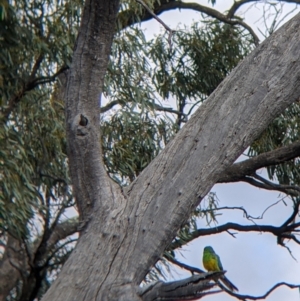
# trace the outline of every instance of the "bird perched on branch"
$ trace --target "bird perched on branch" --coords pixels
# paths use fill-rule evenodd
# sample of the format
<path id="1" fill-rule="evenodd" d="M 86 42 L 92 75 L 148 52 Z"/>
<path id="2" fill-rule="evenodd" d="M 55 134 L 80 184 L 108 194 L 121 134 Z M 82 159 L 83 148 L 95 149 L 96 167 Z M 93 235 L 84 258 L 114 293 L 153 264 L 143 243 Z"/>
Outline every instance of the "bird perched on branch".
<path id="1" fill-rule="evenodd" d="M 212 247 L 207 245 L 204 249 L 203 254 L 203 264 L 204 268 L 208 271 L 222 271 L 224 270 L 219 257 L 214 251 Z M 238 289 L 231 281 L 230 283 L 229 279 L 224 275 L 220 277 L 220 281 L 222 281 L 224 285 L 230 289 L 232 291 L 238 291 Z"/>

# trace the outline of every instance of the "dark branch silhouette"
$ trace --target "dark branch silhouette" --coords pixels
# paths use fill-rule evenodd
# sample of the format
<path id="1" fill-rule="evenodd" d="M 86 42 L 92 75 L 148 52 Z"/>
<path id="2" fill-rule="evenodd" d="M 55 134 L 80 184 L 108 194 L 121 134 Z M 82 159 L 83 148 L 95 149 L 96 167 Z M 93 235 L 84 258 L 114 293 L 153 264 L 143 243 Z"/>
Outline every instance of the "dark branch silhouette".
<path id="1" fill-rule="evenodd" d="M 290 216 L 281 226 L 263 225 L 253 224 L 255 225 L 243 225 L 231 222 L 218 226 L 212 228 L 200 229 L 191 232 L 187 238 L 183 241 L 177 238 L 173 241 L 169 247 L 170 250 L 173 250 L 183 246 L 190 242 L 196 238 L 204 236 L 216 234 L 229 231 L 234 230 L 241 232 L 259 232 L 268 233 L 272 234 L 277 237 L 277 243 L 285 247 L 284 240 L 287 239 L 291 239 L 300 245 L 300 242 L 292 232 L 299 232 L 300 222 L 295 223 L 294 221 L 299 211 L 300 201 L 294 207 L 292 214 Z"/>
<path id="2" fill-rule="evenodd" d="M 241 0 L 239 1 L 234 1 L 234 3 L 229 10 L 227 14 L 227 18 L 232 18 L 240 7 L 245 4 L 247 3 L 254 2 L 258 2 L 258 0 Z M 300 1 L 298 0 L 287 0 L 283 2 L 291 3 L 300 4 Z"/>
<path id="3" fill-rule="evenodd" d="M 259 43 L 259 39 L 251 27 L 239 18 L 240 19 L 235 19 L 229 18 L 225 15 L 216 10 L 206 6 L 191 2 L 185 2 L 170 0 L 172 1 L 161 1 L 156 4 L 153 11 L 156 16 L 164 12 L 177 9 L 188 9 L 203 13 L 210 17 L 215 18 L 220 21 L 232 25 L 237 25 L 241 26 L 249 32 L 253 39 L 255 45 L 257 46 Z M 153 18 L 152 14 L 145 10 L 142 15 L 137 18 L 135 12 L 129 9 L 130 10 L 125 10 L 119 13 L 118 17 L 119 21 L 118 24 L 122 24 L 120 30 L 130 26 L 137 23 L 149 20 Z"/>
<path id="4" fill-rule="evenodd" d="M 40 77 L 32 79 L 31 79 L 26 83 L 23 85 L 22 89 L 21 89 L 17 92 L 9 99 L 8 106 L 4 111 L 3 109 L 3 120 L 6 121 L 9 117 L 11 113 L 16 106 L 21 100 L 24 95 L 38 86 L 43 84 L 52 82 L 56 80 L 58 76 L 68 69 L 69 68 L 65 66 L 58 70 L 57 72 L 50 76 L 44 77 Z"/>

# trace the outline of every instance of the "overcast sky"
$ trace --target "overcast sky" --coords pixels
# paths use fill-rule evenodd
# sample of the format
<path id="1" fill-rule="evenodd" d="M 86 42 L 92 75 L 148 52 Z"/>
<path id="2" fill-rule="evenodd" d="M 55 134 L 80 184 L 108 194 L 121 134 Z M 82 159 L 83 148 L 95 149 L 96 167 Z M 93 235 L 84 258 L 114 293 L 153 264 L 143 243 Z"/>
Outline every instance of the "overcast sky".
<path id="1" fill-rule="evenodd" d="M 204 246 L 211 245 L 220 256 L 224 267 L 227 271 L 227 277 L 238 287 L 241 294 L 247 294 L 257 296 L 262 295 L 278 282 L 283 281 L 300 285 L 300 247 L 290 241 L 288 245 L 297 261 L 292 258 L 286 249 L 276 244 L 276 237 L 269 234 L 255 233 L 240 233 L 234 238 L 226 233 L 222 234 L 200 238 L 189 244 L 181 252 L 176 254 L 178 260 L 190 265 L 202 268 L 202 254 Z M 270 205 L 280 200 L 283 196 L 276 192 L 272 192 L 256 189 L 247 184 L 241 183 L 237 184 L 229 184 L 217 185 L 211 190 L 217 193 L 221 206 L 242 206 L 253 216 L 259 216 Z M 258 29 L 264 32 L 265 27 L 262 17 L 264 0 L 255 5 L 251 4 L 243 6 L 239 11 L 240 16 L 245 16 L 246 22 L 252 26 L 258 36 L 263 40 L 263 36 Z M 183 10 L 169 12 L 159 15 L 161 19 L 174 30 L 179 23 L 187 25 L 202 18 L 200 13 Z M 258 220 L 256 224 L 270 224 L 279 225 L 292 213 L 291 201 L 286 199 L 287 206 L 282 202 L 268 210 L 265 214 L 263 220 Z M 300 299 L 299 290 L 282 287 L 273 292 L 266 300 L 271 301 L 295 301 Z M 220 226 L 228 221 L 245 224 L 250 224 L 240 211 L 231 212 L 227 211 L 217 218 Z M 149 21 L 141 26 L 146 29 L 147 37 L 151 38 L 155 34 L 164 30 L 157 21 Z M 206 297 L 202 300 L 210 301 L 221 301 L 237 300 L 224 293 Z M 229 0 L 219 0 L 214 8 L 222 12 L 228 9 L 233 1 Z M 285 4 L 283 16 L 295 8 L 294 4 Z M 207 227 L 206 221 L 199 221 L 199 227 Z M 177 276 L 183 278 L 191 274 L 183 272 Z M 285 20 L 286 21 L 297 13 L 299 9 L 288 16 Z M 204 5 L 209 6 L 208 1 L 197 1 Z"/>

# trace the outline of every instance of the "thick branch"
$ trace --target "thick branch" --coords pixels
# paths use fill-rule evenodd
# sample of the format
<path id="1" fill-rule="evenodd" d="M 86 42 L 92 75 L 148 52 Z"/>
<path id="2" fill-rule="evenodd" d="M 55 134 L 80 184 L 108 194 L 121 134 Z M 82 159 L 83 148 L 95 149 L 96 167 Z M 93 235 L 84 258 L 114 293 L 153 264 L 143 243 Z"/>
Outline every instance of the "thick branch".
<path id="1" fill-rule="evenodd" d="M 191 277 L 181 280 L 166 283 L 162 282 L 158 282 L 149 286 L 143 287 L 140 289 L 139 294 L 143 301 L 166 300 L 197 300 L 206 295 L 208 293 L 204 292 L 214 287 L 216 283 L 210 281 L 212 280 L 216 280 L 224 274 L 224 272 L 209 272 L 191 276 Z"/>
<path id="2" fill-rule="evenodd" d="M 245 176 L 250 176 L 254 174 L 256 170 L 261 169 L 259 168 L 267 167 L 285 162 L 293 159 L 300 156 L 300 140 L 290 144 L 265 153 L 263 153 L 254 157 L 241 162 L 236 163 L 229 167 L 224 174 L 222 174 L 217 183 L 224 183 L 233 182 L 244 181 Z"/>

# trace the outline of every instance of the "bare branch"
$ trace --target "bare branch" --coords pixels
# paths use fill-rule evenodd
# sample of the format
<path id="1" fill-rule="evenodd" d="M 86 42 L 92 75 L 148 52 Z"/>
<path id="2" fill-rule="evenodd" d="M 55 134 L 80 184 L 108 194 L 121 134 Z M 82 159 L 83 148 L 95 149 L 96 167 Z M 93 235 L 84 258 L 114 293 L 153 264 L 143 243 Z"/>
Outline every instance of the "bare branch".
<path id="1" fill-rule="evenodd" d="M 290 195 L 295 196 L 299 195 L 299 193 L 295 193 L 289 189 L 287 189 L 283 186 L 285 185 L 277 185 L 271 182 L 269 182 L 273 185 L 269 185 L 265 183 L 258 181 L 250 177 L 247 177 L 247 176 L 243 178 L 242 177 L 240 181 L 245 182 L 249 184 L 258 188 L 264 189 L 266 190 L 279 191 Z"/>
<path id="2" fill-rule="evenodd" d="M 204 6 L 197 3 L 190 2 L 174 1 L 162 1 L 160 6 L 156 6 L 154 10 L 155 15 L 159 15 L 163 12 L 176 9 L 189 9 L 203 13 L 220 21 L 232 25 L 239 25 L 246 29 L 251 35 L 253 39 L 256 46 L 259 44 L 259 39 L 251 27 L 243 21 L 239 19 L 232 20 L 225 15 L 216 10 L 209 7 Z M 123 27 L 124 28 L 134 24 L 138 22 L 138 20 L 132 17 L 133 12 L 129 11 L 125 11 L 120 13 L 118 17 Z M 145 13 L 140 19 L 140 21 L 145 21 L 151 19 L 152 15 L 148 13 L 148 14 Z M 124 22 L 125 19 L 128 22 Z M 122 23 L 121 19 L 123 21 L 123 25 Z"/>
<path id="3" fill-rule="evenodd" d="M 245 208 L 241 207 L 235 207 L 237 206 L 232 207 L 224 206 L 226 207 L 221 207 L 210 209 L 201 210 L 201 213 L 205 214 L 207 213 L 211 213 L 215 211 L 228 210 L 238 210 L 242 211 L 246 219 L 247 219 L 253 222 L 253 220 L 258 219 L 262 219 L 267 210 L 281 202 L 282 202 L 282 199 L 280 199 L 280 200 L 267 207 L 260 216 L 254 217 L 249 214 L 246 210 Z"/>
<path id="4" fill-rule="evenodd" d="M 263 295 L 259 296 L 244 295 L 233 293 L 229 291 L 226 292 L 231 295 L 240 300 L 244 300 L 243 301 L 248 299 L 253 300 L 258 300 L 265 299 L 276 289 L 281 286 L 286 286 L 292 289 L 299 288 L 300 288 L 300 285 L 290 284 L 285 282 L 281 282 L 276 284 Z"/>
<path id="5" fill-rule="evenodd" d="M 154 110 L 172 113 L 172 114 L 176 114 L 179 116 L 183 116 L 183 120 L 181 121 L 186 122 L 187 120 L 187 118 L 188 114 L 186 114 L 180 111 L 173 109 L 169 107 L 165 107 L 157 104 L 156 103 L 152 103 L 148 101 L 145 101 L 149 107 L 153 108 Z M 122 105 L 123 102 L 115 100 L 108 103 L 108 104 L 102 107 L 101 106 L 100 112 L 103 113 L 108 111 L 115 106 L 119 104 L 120 105 Z"/>
<path id="6" fill-rule="evenodd" d="M 229 10 L 227 14 L 227 18 L 229 18 L 229 19 L 233 17 L 239 8 L 243 5 L 247 3 L 254 2 L 260 2 L 257 0 L 242 0 L 238 1 L 234 1 L 234 3 L 230 9 Z M 299 4 L 300 4 L 300 1 L 298 0 L 286 0 L 282 2 L 292 3 Z"/>
<path id="7" fill-rule="evenodd" d="M 174 31 L 159 18 L 156 16 L 154 12 L 152 12 L 152 10 L 148 7 L 144 1 L 140 0 L 135 0 L 139 3 L 151 14 L 153 18 L 157 20 L 165 29 L 171 33 Z"/>
<path id="8" fill-rule="evenodd" d="M 227 18 L 231 19 L 232 18 L 233 18 L 237 10 L 243 5 L 247 3 L 254 2 L 258 1 L 256 0 L 241 0 L 239 1 L 234 1 L 233 5 L 232 5 L 227 14 Z"/>
<path id="9" fill-rule="evenodd" d="M 261 168 L 271 166 L 285 162 L 293 159 L 300 156 L 300 140 L 290 144 L 265 153 L 263 153 L 247 160 L 241 162 L 235 163 L 230 167 L 226 171 L 224 174 L 222 174 L 217 183 L 224 183 L 233 182 L 244 181 L 245 176 L 254 175 L 255 171 Z"/>
<path id="10" fill-rule="evenodd" d="M 165 256 L 166 259 L 170 262 L 178 266 L 183 269 L 190 271 L 192 274 L 197 273 L 202 274 L 200 273 L 205 273 L 205 271 L 201 270 L 201 269 L 190 266 L 185 264 L 178 261 L 172 257 L 169 257 Z"/>
<path id="11" fill-rule="evenodd" d="M 49 238 L 47 245 L 48 249 L 50 249 L 59 241 L 69 236 L 78 232 L 79 221 L 78 217 L 72 217 L 74 218 L 67 219 L 67 220 L 57 224 Z"/>
<path id="12" fill-rule="evenodd" d="M 218 20 L 231 25 L 239 25 L 243 27 L 250 33 L 253 38 L 254 42 L 256 46 L 259 44 L 259 39 L 258 37 L 250 26 L 241 20 L 232 20 L 228 18 L 223 14 L 216 10 L 199 4 L 198 3 L 186 2 L 170 2 L 165 5 L 164 6 L 164 11 L 165 11 L 178 8 L 183 9 L 191 9 L 205 14 L 211 17 L 218 19 Z"/>
<path id="13" fill-rule="evenodd" d="M 39 85 L 55 81 L 58 75 L 62 73 L 69 68 L 67 67 L 63 67 L 60 69 L 55 73 L 51 76 L 47 77 L 41 77 L 31 80 L 25 84 L 21 90 L 17 92 L 10 98 L 8 106 L 4 111 L 3 109 L 3 116 L 4 120 L 7 120 L 9 116 L 18 103 L 20 102 L 25 93 L 30 91 L 37 87 Z"/>
<path id="14" fill-rule="evenodd" d="M 121 30 L 134 24 L 138 23 L 140 19 L 141 22 L 149 20 L 153 18 L 153 12 L 156 16 L 163 12 L 162 10 L 161 12 L 161 7 L 165 4 L 169 2 L 168 0 L 161 0 L 163 1 L 158 1 L 154 4 L 154 8 L 151 14 L 147 9 L 145 9 L 142 14 L 143 15 L 139 16 L 139 20 L 136 18 L 136 14 L 133 10 L 129 9 L 121 11 L 118 15 L 117 17 L 119 26 L 121 26 L 117 29 Z M 172 1 L 172 2 L 177 0 L 169 0 Z"/>
<path id="15" fill-rule="evenodd" d="M 187 122 L 187 117 L 188 115 L 183 112 L 176 110 L 173 109 L 168 107 L 164 107 L 156 104 L 152 105 L 154 106 L 155 110 L 160 111 L 168 112 L 171 113 L 179 115 L 177 116 L 181 116 L 183 117 L 182 122 Z"/>
<path id="16" fill-rule="evenodd" d="M 162 25 L 169 33 L 168 37 L 168 41 L 170 49 L 172 49 L 172 38 L 173 34 L 175 31 L 173 30 L 165 23 L 158 17 L 156 15 L 147 5 L 144 1 L 140 0 L 135 0 L 139 3 L 146 9 L 148 13 Z"/>
<path id="17" fill-rule="evenodd" d="M 138 289 L 138 293 L 143 301 L 166 300 L 196 300 L 210 293 L 205 291 L 212 288 L 217 284 L 209 282 L 212 280 L 216 280 L 224 274 L 224 270 L 219 272 L 212 272 L 197 274 L 185 279 L 167 283 L 161 282 L 157 282 L 148 286 L 144 287 Z M 221 291 L 213 291 L 214 294 Z"/>
<path id="18" fill-rule="evenodd" d="M 266 185 L 274 189 L 275 190 L 277 190 L 285 192 L 287 194 L 291 194 L 297 196 L 299 196 L 300 192 L 300 187 L 296 185 L 290 185 L 276 184 L 258 175 L 259 174 L 254 174 L 253 177 L 257 179 Z M 297 191 L 295 192 L 297 193 L 292 193 L 291 190 Z"/>
<path id="19" fill-rule="evenodd" d="M 296 205 L 295 203 L 293 214 L 292 212 L 292 214 L 283 224 L 282 226 L 289 226 L 287 225 L 295 221 L 295 219 L 299 212 L 300 202 L 299 200 Z"/>
<path id="20" fill-rule="evenodd" d="M 280 245 L 285 246 L 283 242 L 285 238 L 286 239 L 291 239 L 298 243 L 300 242 L 296 238 L 292 233 L 298 231 L 297 227 L 300 227 L 300 222 L 294 224 L 294 219 L 298 213 L 300 205 L 300 202 L 295 205 L 295 206 L 291 215 L 281 226 L 263 225 L 253 224 L 255 225 L 243 225 L 235 223 L 227 223 L 216 227 L 204 229 L 198 229 L 192 232 L 189 237 L 184 240 L 175 239 L 170 245 L 169 249 L 173 250 L 183 246 L 190 242 L 196 238 L 204 236 L 209 235 L 215 234 L 223 232 L 227 232 L 230 230 L 236 230 L 240 232 L 252 232 L 250 231 L 259 232 L 270 233 L 277 237 L 277 241 Z"/>
<path id="21" fill-rule="evenodd" d="M 77 242 L 79 240 L 76 238 L 72 239 L 70 239 L 61 244 L 56 248 L 45 256 L 45 266 L 52 266 L 52 264 L 50 264 L 50 260 L 54 258 L 57 252 L 62 249 L 66 247 L 67 245 L 71 244 L 75 245 L 73 243 Z M 59 262 L 64 263 L 59 260 L 57 260 L 55 264 L 57 264 Z M 73 251 L 72 250 L 71 248 L 69 252 Z"/>
<path id="22" fill-rule="evenodd" d="M 238 294 L 227 289 L 218 281 L 216 281 L 217 285 L 223 290 L 227 293 L 236 298 L 240 300 L 248 300 L 246 299 L 257 300 L 264 299 L 272 292 L 277 288 L 281 286 L 287 286 L 290 288 L 300 288 L 300 285 L 296 285 L 283 282 L 279 283 L 275 285 L 264 294 L 265 295 L 254 297 L 256 296 L 244 295 Z M 203 271 L 199 269 L 182 263 L 174 259 L 175 258 L 166 257 L 167 260 L 176 265 L 191 272 L 193 275 L 194 271 L 196 273 L 204 273 Z M 222 276 L 221 274 L 220 278 L 220 280 Z M 222 292 L 220 291 L 219 291 L 217 292 Z"/>
<path id="23" fill-rule="evenodd" d="M 44 58 L 44 54 L 42 53 L 41 53 L 36 60 L 31 72 L 30 76 L 30 80 L 33 80 L 42 62 Z"/>
<path id="24" fill-rule="evenodd" d="M 108 103 L 108 104 L 100 108 L 100 113 L 103 113 L 108 111 L 114 107 L 115 106 L 119 104 L 120 104 L 120 102 L 115 100 Z"/>

